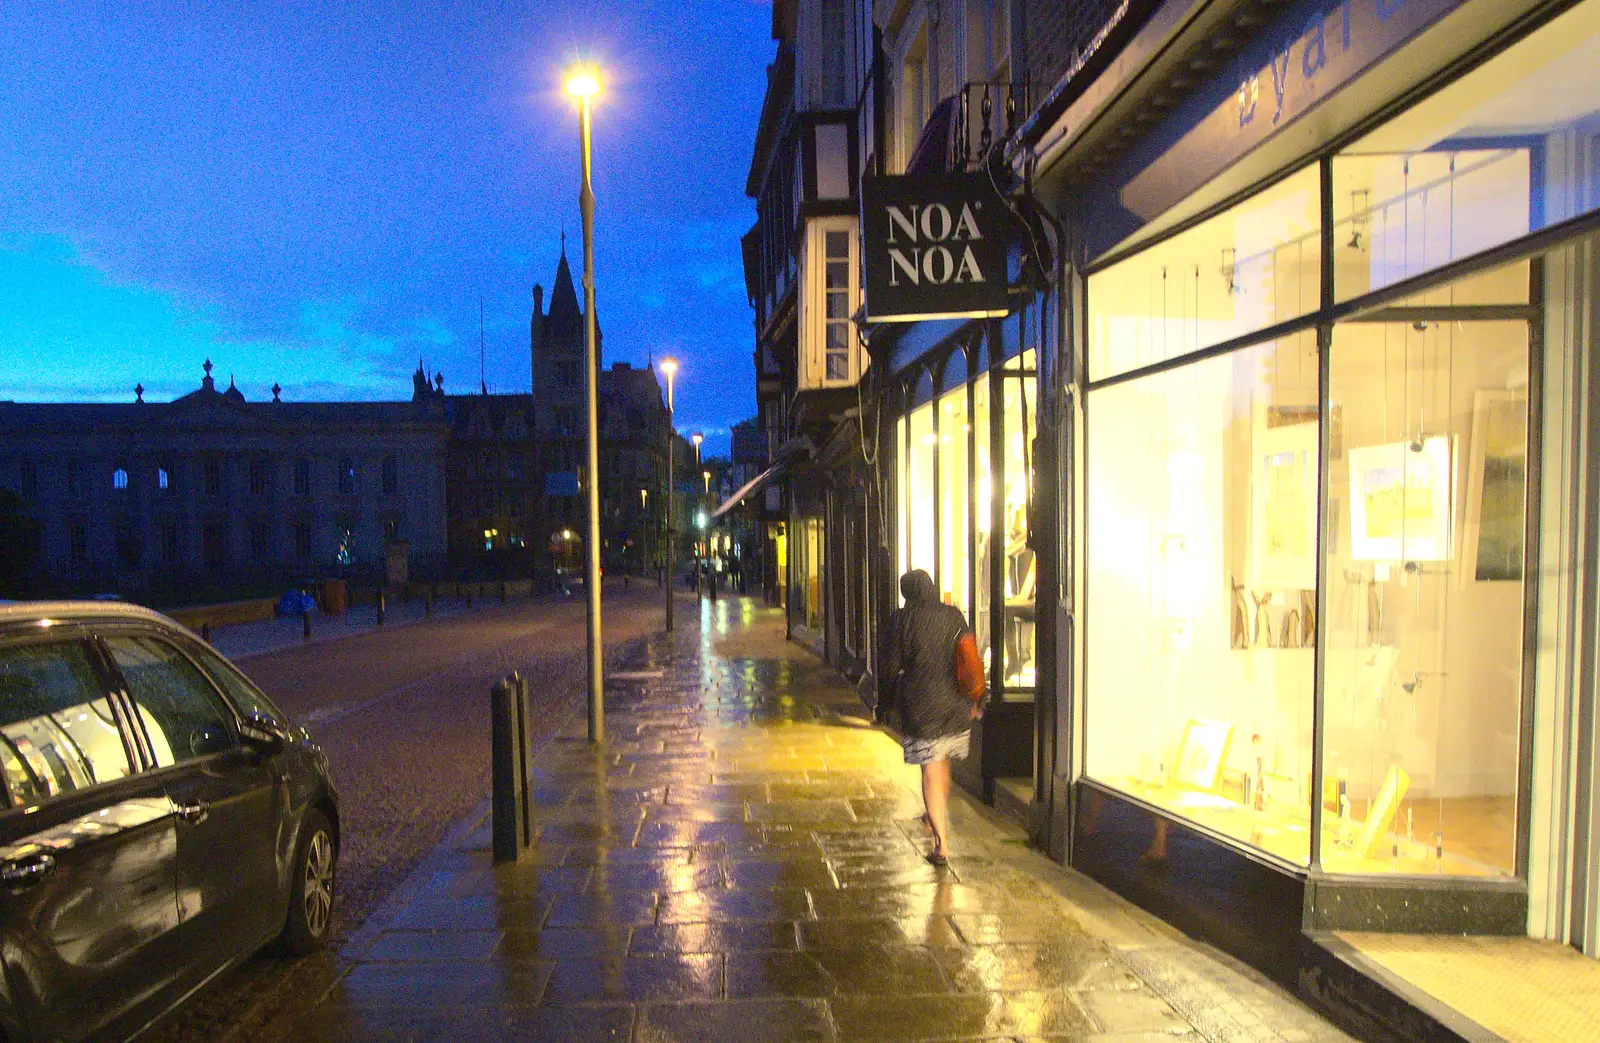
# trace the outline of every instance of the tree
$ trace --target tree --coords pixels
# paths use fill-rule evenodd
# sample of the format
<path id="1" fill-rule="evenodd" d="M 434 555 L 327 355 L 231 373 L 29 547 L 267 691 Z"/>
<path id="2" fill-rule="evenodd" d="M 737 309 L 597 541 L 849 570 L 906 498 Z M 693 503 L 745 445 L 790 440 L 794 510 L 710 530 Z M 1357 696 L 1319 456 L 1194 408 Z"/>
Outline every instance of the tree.
<path id="1" fill-rule="evenodd" d="M 40 546 L 41 524 L 27 514 L 26 505 L 19 494 L 10 489 L 0 488 L 0 595 L 19 595 L 23 593 L 38 561 Z"/>

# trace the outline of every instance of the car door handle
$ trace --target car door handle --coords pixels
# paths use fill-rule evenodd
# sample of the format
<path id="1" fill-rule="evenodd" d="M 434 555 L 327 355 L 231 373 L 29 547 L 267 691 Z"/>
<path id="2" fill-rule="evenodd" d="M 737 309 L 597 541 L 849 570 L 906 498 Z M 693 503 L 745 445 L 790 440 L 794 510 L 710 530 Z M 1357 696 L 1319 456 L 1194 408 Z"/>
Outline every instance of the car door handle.
<path id="1" fill-rule="evenodd" d="M 0 864 L 0 882 L 7 886 L 16 887 L 29 886 L 38 882 L 56 869 L 56 859 L 48 853 L 39 853 L 19 859 L 6 861 Z"/>
<path id="2" fill-rule="evenodd" d="M 174 813 L 185 822 L 192 825 L 198 825 L 208 817 L 210 809 L 210 804 L 204 801 L 195 801 L 191 803 L 183 804 L 174 803 Z"/>

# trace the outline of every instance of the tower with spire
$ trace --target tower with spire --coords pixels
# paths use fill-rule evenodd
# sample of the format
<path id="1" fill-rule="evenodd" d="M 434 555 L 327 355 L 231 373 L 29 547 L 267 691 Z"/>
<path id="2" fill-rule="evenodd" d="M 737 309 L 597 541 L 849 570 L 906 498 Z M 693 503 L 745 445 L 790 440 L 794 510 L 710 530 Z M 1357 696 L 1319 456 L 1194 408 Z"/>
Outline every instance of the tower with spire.
<path id="1" fill-rule="evenodd" d="M 542 287 L 534 286 L 530 338 L 532 385 L 538 434 L 541 441 L 582 440 L 583 433 L 585 345 L 584 340 L 584 317 L 565 250 L 565 236 L 551 293 L 548 312 L 542 312 Z M 597 326 L 597 355 L 602 356 L 603 337 Z M 602 360 L 597 358 L 597 369 L 603 368 Z"/>

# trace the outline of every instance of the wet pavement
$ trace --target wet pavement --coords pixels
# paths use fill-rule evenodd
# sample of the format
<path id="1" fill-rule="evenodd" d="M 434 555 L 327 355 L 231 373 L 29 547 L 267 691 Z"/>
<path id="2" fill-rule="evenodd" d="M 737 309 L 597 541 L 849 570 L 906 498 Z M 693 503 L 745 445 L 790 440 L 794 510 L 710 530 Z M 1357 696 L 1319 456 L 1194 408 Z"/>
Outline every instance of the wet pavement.
<path id="1" fill-rule="evenodd" d="M 1027 848 L 1020 829 L 961 796 L 955 800 L 950 866 L 929 867 L 915 778 L 892 739 L 869 725 L 856 695 L 834 672 L 783 638 L 780 614 L 726 597 L 685 620 L 673 642 L 660 637 L 607 682 L 608 744 L 595 750 L 586 743 L 580 714 L 534 758 L 537 843 L 517 865 L 491 865 L 487 805 L 464 822 L 342 949 L 335 985 L 274 1024 L 267 1036 L 298 1040 L 790 1041 L 1083 1040 L 1123 1043 L 1189 1038 L 1307 1043 L 1347 1038 L 1275 987 Z"/>

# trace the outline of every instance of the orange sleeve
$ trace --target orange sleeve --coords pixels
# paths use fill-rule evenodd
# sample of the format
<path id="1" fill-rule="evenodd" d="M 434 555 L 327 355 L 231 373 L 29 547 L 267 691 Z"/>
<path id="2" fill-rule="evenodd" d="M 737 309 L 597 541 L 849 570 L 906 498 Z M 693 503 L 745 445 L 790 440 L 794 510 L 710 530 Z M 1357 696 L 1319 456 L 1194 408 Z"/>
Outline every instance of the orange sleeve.
<path id="1" fill-rule="evenodd" d="M 976 702 L 983 698 L 986 688 L 984 669 L 978 652 L 973 634 L 969 631 L 963 634 L 958 640 L 955 651 L 955 663 L 957 684 L 960 689 L 971 701 Z"/>

